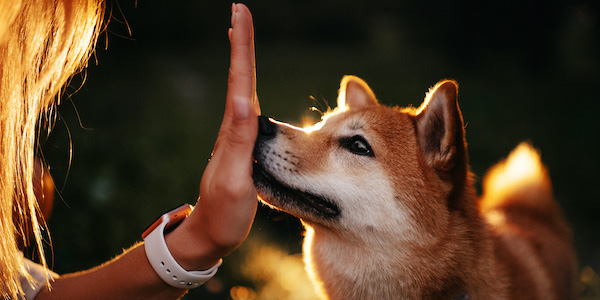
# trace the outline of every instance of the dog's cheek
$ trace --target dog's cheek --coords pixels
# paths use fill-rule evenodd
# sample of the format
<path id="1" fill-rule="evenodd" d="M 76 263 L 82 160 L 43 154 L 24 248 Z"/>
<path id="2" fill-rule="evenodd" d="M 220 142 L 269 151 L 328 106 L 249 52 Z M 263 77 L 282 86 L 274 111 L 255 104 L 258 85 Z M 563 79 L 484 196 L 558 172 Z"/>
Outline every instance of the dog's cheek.
<path id="1" fill-rule="evenodd" d="M 329 172 L 312 178 L 315 193 L 319 193 L 335 202 L 342 212 L 338 225 L 352 231 L 370 235 L 374 234 L 380 236 L 397 235 L 400 231 L 402 235 L 392 238 L 394 239 L 412 236 L 412 222 L 408 208 L 403 203 L 396 200 L 396 193 L 390 180 L 380 167 L 375 166 L 362 172 L 352 172 L 343 167 L 332 165 Z"/>

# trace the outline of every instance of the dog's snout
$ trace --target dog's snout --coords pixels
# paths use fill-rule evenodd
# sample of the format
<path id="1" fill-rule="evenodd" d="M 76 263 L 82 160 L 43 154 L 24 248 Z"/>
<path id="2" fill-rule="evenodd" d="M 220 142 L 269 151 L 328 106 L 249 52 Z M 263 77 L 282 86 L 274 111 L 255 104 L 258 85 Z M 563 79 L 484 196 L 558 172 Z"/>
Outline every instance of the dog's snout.
<path id="1" fill-rule="evenodd" d="M 259 116 L 258 118 L 259 124 L 259 131 L 258 133 L 260 136 L 271 137 L 276 135 L 277 128 L 276 124 L 271 121 L 268 117 L 263 116 Z"/>

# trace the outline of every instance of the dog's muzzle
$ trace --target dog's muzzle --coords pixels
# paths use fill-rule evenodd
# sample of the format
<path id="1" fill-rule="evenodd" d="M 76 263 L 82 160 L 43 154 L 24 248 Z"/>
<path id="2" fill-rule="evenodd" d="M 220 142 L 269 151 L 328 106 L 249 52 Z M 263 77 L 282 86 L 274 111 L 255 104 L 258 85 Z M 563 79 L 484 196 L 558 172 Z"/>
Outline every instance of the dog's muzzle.
<path id="1" fill-rule="evenodd" d="M 296 189 L 292 188 L 276 179 L 267 166 L 270 160 L 270 156 L 276 152 L 268 146 L 269 142 L 277 136 L 278 132 L 278 125 L 267 117 L 259 116 L 258 119 L 259 124 L 258 129 L 258 134 L 254 150 L 253 178 L 255 186 L 263 199 L 264 200 L 278 207 L 271 201 L 277 199 L 277 203 L 293 203 L 304 211 L 313 213 L 312 215 L 329 220 L 338 218 L 340 214 L 340 208 L 331 201 L 322 196 L 317 195 Z M 284 209 L 282 206 L 278 208 Z"/>

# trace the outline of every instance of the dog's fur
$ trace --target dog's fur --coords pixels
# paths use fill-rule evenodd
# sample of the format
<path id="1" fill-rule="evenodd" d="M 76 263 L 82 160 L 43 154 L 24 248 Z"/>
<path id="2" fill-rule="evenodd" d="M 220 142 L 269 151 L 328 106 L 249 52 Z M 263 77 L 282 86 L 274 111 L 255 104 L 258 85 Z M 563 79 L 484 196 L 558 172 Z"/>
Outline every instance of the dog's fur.
<path id="1" fill-rule="evenodd" d="M 262 201 L 302 219 L 307 231 L 304 243 L 304 257 L 311 277 L 326 299 L 574 299 L 576 266 L 569 230 L 552 195 L 549 179 L 536 151 L 527 144 L 522 144 L 503 162 L 494 167 L 486 176 L 483 197 L 478 201 L 469 169 L 462 115 L 457 104 L 457 83 L 447 79 L 432 88 L 420 108 L 392 108 L 378 104 L 374 94 L 364 81 L 354 76 L 345 76 L 342 81 L 336 110 L 325 115 L 323 121 L 309 128 L 302 129 L 261 117 L 255 152 L 254 180 Z"/>

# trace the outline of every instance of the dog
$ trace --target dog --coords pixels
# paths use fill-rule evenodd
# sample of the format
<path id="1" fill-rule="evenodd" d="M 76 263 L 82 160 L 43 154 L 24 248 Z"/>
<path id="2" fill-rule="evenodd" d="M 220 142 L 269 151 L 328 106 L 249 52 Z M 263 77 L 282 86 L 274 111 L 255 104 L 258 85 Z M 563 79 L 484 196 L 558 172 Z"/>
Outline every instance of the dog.
<path id="1" fill-rule="evenodd" d="M 321 122 L 306 128 L 299 128 L 261 116 L 259 120 L 259 132 L 254 151 L 253 180 L 261 200 L 269 205 L 299 218 L 306 230 L 302 252 L 307 270 L 322 298 L 331 300 L 374 299 L 574 299 L 576 291 L 576 261 L 569 228 L 552 194 L 549 176 L 536 151 L 528 143 L 521 144 L 502 162 L 493 167 L 484 178 L 484 193 L 477 198 L 469 166 L 463 119 L 457 100 L 458 84 L 451 80 L 443 80 L 430 89 L 421 107 L 398 108 L 381 105 L 366 82 L 356 76 L 345 76 L 341 82 L 336 109 L 325 114 Z"/>

